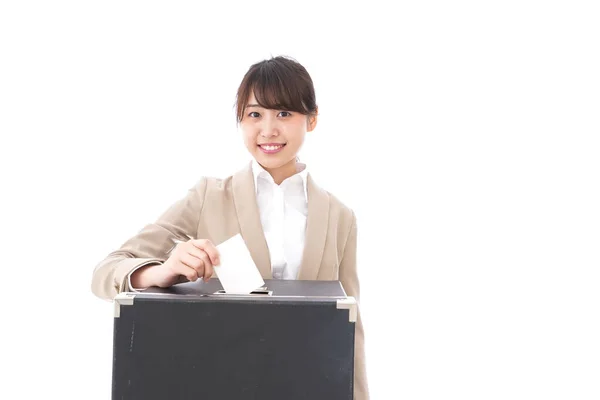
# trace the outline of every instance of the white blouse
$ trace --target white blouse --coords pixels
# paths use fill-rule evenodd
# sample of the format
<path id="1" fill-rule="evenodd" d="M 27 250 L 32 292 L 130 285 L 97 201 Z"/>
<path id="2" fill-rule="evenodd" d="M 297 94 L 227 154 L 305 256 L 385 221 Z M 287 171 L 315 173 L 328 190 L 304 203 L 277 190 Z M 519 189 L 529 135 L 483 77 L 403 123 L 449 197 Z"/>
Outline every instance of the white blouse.
<path id="1" fill-rule="evenodd" d="M 252 164 L 258 206 L 262 225 L 270 255 L 273 279 L 297 279 L 304 249 L 306 225 L 308 211 L 307 180 L 307 170 L 305 164 L 297 163 L 297 173 L 283 181 L 280 185 L 276 184 L 270 174 L 254 160 Z"/>

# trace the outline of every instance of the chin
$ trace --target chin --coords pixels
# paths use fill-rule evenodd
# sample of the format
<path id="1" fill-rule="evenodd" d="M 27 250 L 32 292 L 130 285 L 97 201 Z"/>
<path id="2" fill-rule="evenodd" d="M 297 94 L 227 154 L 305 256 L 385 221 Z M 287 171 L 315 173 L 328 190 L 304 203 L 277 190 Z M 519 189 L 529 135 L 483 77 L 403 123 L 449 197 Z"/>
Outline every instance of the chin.
<path id="1" fill-rule="evenodd" d="M 264 168 L 269 169 L 275 169 L 280 167 L 286 163 L 279 162 L 274 160 L 266 160 L 263 158 L 258 158 L 257 160 Z"/>
<path id="2" fill-rule="evenodd" d="M 276 158 L 264 157 L 265 156 L 256 158 L 257 162 L 260 164 L 265 168 L 270 169 L 276 169 L 281 167 L 287 164 L 293 160 L 287 160 L 280 158 L 274 159 Z"/>

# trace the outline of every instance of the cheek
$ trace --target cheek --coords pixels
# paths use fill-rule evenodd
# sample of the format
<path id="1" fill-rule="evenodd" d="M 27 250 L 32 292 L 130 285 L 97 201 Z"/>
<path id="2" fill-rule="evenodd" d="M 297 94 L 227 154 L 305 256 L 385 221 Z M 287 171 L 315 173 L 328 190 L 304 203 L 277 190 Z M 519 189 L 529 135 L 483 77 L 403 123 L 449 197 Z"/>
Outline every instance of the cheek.
<path id="1" fill-rule="evenodd" d="M 294 130 L 291 133 L 290 137 L 293 142 L 300 143 L 304 140 L 305 135 L 306 131 L 303 126 L 296 126 Z"/>
<path id="2" fill-rule="evenodd" d="M 249 146 L 255 144 L 256 142 L 256 135 L 255 135 L 253 130 L 246 127 L 242 129 L 242 136 L 245 144 Z"/>
<path id="3" fill-rule="evenodd" d="M 302 140 L 306 131 L 306 130 L 305 126 L 301 123 L 295 122 L 295 123 L 287 125 L 285 131 L 287 138 L 291 141 L 297 142 Z"/>

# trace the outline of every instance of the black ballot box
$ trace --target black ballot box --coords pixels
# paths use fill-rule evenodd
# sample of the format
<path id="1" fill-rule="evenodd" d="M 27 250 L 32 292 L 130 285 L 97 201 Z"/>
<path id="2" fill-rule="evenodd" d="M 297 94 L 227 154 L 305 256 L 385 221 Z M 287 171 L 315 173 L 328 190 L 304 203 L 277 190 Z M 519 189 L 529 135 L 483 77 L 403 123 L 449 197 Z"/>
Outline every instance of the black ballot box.
<path id="1" fill-rule="evenodd" d="M 112 398 L 116 400 L 180 400 L 195 399 L 224 400 L 252 399 L 263 400 L 351 400 L 353 395 L 354 341 L 357 307 L 355 298 L 347 297 L 339 281 L 265 280 L 265 286 L 248 295 L 225 294 L 217 278 L 206 282 L 183 283 L 166 289 L 151 288 L 141 292 L 120 293 L 115 299 L 115 316 L 114 320 Z"/>

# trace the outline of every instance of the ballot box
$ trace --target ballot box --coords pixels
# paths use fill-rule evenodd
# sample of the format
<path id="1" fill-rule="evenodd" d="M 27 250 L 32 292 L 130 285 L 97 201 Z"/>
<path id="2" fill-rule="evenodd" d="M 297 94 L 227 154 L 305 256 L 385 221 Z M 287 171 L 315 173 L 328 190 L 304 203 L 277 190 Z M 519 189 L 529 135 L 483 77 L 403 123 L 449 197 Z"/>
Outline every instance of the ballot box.
<path id="1" fill-rule="evenodd" d="M 355 298 L 347 297 L 339 281 L 265 280 L 265 286 L 248 295 L 225 294 L 217 278 L 209 281 L 179 284 L 167 289 L 153 288 L 140 292 L 119 294 L 115 299 L 112 398 L 122 400 L 183 400 L 187 399 L 234 400 L 242 399 L 281 400 L 310 399 L 349 400 L 353 398 L 354 342 L 357 307 Z"/>

